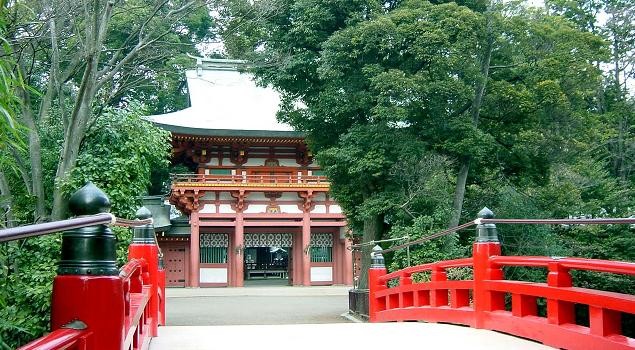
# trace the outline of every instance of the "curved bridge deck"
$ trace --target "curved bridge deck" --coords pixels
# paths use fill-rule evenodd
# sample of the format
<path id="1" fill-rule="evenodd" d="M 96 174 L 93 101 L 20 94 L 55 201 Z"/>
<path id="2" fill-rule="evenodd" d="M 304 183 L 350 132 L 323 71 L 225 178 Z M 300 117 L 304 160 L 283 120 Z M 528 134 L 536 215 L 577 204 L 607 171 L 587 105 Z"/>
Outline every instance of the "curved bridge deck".
<path id="1" fill-rule="evenodd" d="M 159 327 L 159 337 L 151 339 L 150 350 L 195 349 L 216 349 L 229 346 L 245 349 L 308 350 L 329 348 L 334 349 L 406 349 L 410 348 L 429 349 L 538 350 L 554 349 L 538 343 L 496 332 L 452 325 L 414 322 L 404 323 L 355 323 L 321 324 L 203 326 L 175 326 Z"/>

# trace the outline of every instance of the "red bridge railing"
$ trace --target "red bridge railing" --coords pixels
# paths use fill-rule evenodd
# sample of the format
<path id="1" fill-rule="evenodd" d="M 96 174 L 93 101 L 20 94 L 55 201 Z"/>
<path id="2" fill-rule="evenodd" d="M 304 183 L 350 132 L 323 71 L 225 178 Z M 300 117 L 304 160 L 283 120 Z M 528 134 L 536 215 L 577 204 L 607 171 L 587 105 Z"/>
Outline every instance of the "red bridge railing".
<path id="1" fill-rule="evenodd" d="M 117 350 L 149 349 L 150 338 L 158 336 L 158 325 L 165 325 L 165 272 L 163 268 L 149 210 L 143 207 L 137 213 L 137 221 L 117 220 L 107 213 L 111 204 L 103 192 L 90 183 L 71 196 L 69 208 L 78 218 L 0 231 L 0 242 L 65 230 L 62 235 L 62 252 L 53 286 L 51 309 L 51 332 L 21 347 L 22 350 L 30 349 Z M 116 266 L 115 236 L 105 224 L 116 222 L 122 226 L 134 226 L 133 240 L 129 248 L 128 261 L 120 270 Z"/>
<path id="2" fill-rule="evenodd" d="M 480 212 L 481 219 L 475 220 L 479 235 L 473 246 L 473 256 L 469 258 L 437 262 L 411 267 L 390 273 L 384 267 L 381 247 L 376 246 L 373 252 L 373 264 L 369 272 L 369 317 L 371 322 L 419 320 L 460 324 L 472 327 L 499 331 L 538 341 L 553 347 L 569 349 L 635 349 L 635 339 L 623 334 L 621 318 L 623 314 L 635 314 L 635 295 L 582 288 L 573 286 L 571 270 L 590 271 L 635 276 L 635 263 L 603 260 L 533 256 L 501 256 L 501 248 L 496 235 L 493 214 L 489 210 Z M 546 282 L 538 283 L 505 279 L 502 267 L 517 266 L 543 268 L 548 271 Z M 465 280 L 448 280 L 448 268 L 471 268 L 473 277 Z M 576 325 L 575 304 L 587 306 L 589 311 L 589 326 Z M 538 298 L 546 299 L 546 317 L 540 316 L 538 310 Z M 421 282 L 413 280 L 413 274 L 420 274 Z M 511 311 L 505 304 L 511 298 Z"/>

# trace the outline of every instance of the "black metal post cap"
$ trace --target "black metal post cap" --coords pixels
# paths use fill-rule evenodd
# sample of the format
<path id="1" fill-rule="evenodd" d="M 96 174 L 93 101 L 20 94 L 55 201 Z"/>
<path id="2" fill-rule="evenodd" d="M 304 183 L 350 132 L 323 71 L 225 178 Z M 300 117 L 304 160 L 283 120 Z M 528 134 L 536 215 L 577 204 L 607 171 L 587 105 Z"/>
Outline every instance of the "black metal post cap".
<path id="1" fill-rule="evenodd" d="M 133 231 L 133 235 L 132 244 L 155 244 L 154 228 L 152 224 L 143 225 L 134 227 Z M 140 220 L 148 219 L 152 217 L 151 211 L 144 206 L 142 206 L 137 210 L 136 214 L 136 218 Z"/>
<path id="2" fill-rule="evenodd" d="M 152 217 L 152 214 L 150 210 L 144 206 L 141 206 L 137 211 L 135 215 L 136 218 L 140 220 L 144 220 Z"/>
<path id="3" fill-rule="evenodd" d="M 489 208 L 485 207 L 479 211 L 477 215 L 478 218 L 487 219 L 492 219 L 496 216 L 494 214 Z"/>
<path id="4" fill-rule="evenodd" d="M 375 245 L 372 249 L 371 254 L 371 268 L 384 268 L 385 266 L 385 261 L 382 252 L 383 250 L 379 245 Z"/>
<path id="5" fill-rule="evenodd" d="M 488 223 L 484 224 L 479 222 L 476 229 L 477 231 L 477 242 L 499 242 L 498 237 L 496 225 L 492 223 Z M 479 219 L 492 219 L 496 216 L 489 208 L 485 207 L 481 209 L 477 215 Z"/>
<path id="6" fill-rule="evenodd" d="M 95 225 L 87 227 L 66 231 L 62 235 L 62 248 L 61 257 L 57 271 L 59 275 L 84 275 L 107 276 L 118 275 L 119 271 L 116 264 L 115 236 L 107 225 Z M 89 182 L 73 194 L 69 201 L 69 209 L 75 216 L 92 215 L 102 213 L 108 213 L 110 209 L 110 201 L 106 194 L 92 183 Z"/>
<path id="7" fill-rule="evenodd" d="M 69 209 L 74 216 L 90 215 L 110 212 L 111 204 L 109 199 L 105 193 L 91 182 L 87 182 L 84 186 L 75 192 L 69 199 Z"/>

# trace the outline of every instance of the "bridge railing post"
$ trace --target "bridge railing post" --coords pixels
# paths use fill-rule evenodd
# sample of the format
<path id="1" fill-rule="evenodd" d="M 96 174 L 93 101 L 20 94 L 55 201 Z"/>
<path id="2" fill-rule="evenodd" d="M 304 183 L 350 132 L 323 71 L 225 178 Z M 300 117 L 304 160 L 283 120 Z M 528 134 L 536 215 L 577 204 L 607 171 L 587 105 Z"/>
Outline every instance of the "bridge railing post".
<path id="1" fill-rule="evenodd" d="M 166 325 L 166 315 L 165 311 L 166 303 L 166 296 L 165 291 L 166 285 L 165 283 L 166 279 L 166 275 L 164 262 L 162 254 L 160 254 L 159 257 L 158 281 L 159 303 L 159 311 L 158 324 L 162 326 Z"/>
<path id="2" fill-rule="evenodd" d="M 150 325 L 150 336 L 154 337 L 158 336 L 158 327 L 160 320 L 159 312 L 160 310 L 159 286 L 160 282 L 159 261 L 159 250 L 156 242 L 154 228 L 152 223 L 144 225 L 136 226 L 133 230 L 133 237 L 129 249 L 128 259 L 142 259 L 147 262 L 148 270 L 148 276 L 150 287 L 150 298 L 148 303 L 149 317 L 151 318 Z M 137 220 L 144 220 L 152 217 L 151 213 L 146 207 L 141 207 L 136 214 Z"/>
<path id="3" fill-rule="evenodd" d="M 123 342 L 124 316 L 124 287 L 116 263 L 115 235 L 106 225 L 96 225 L 63 232 L 61 258 L 53 285 L 51 312 L 51 329 L 57 330 L 74 321 L 81 321 L 91 332 L 90 349 L 101 350 L 121 349 Z M 92 183 L 88 183 L 72 195 L 69 202 L 69 209 L 74 216 L 108 213 L 110 209 L 110 202 L 107 196 Z"/>
<path id="4" fill-rule="evenodd" d="M 386 309 L 386 305 L 385 298 L 380 299 L 376 297 L 375 293 L 386 288 L 386 282 L 380 282 L 379 278 L 382 276 L 387 274 L 384 258 L 381 252 L 382 248 L 377 244 L 372 250 L 371 255 L 371 264 L 368 275 L 369 281 L 369 310 L 368 310 L 370 322 L 376 322 L 376 316 L 378 312 Z"/>
<path id="5" fill-rule="evenodd" d="M 490 261 L 491 256 L 501 255 L 501 248 L 495 224 L 484 224 L 478 223 L 477 228 L 477 237 L 473 247 L 473 274 L 474 282 L 473 297 L 475 316 L 475 324 L 476 328 L 485 328 L 486 316 L 486 312 L 505 309 L 505 304 L 504 293 L 491 291 L 486 288 L 484 281 L 489 280 L 503 279 L 502 270 L 498 267 L 493 265 Z M 478 219 L 490 219 L 494 218 L 494 213 L 489 209 L 485 207 L 478 214 Z"/>

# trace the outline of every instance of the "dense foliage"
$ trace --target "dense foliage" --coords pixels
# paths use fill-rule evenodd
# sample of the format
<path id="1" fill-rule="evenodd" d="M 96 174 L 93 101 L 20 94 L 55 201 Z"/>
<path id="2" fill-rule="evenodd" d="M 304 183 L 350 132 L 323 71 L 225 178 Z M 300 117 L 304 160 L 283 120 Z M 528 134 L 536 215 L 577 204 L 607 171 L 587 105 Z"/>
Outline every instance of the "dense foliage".
<path id="1" fill-rule="evenodd" d="M 9 2 L 0 1 L 0 28 L 2 32 L 0 70 L 0 221 L 2 227 L 65 218 L 67 196 L 89 179 L 110 195 L 115 215 L 130 218 L 140 203 L 138 197 L 148 193 L 153 172 L 164 174 L 169 156 L 167 134 L 140 118 L 145 115 L 177 110 L 186 106 L 184 70 L 195 62 L 186 55 L 198 53 L 194 44 L 206 38 L 212 22 L 208 9 L 202 0 L 155 1 L 151 0 L 118 1 L 98 0 L 21 0 Z M 53 236 L 0 245 L 0 346 L 14 347 L 40 335 L 47 329 L 51 284 L 59 251 L 60 237 Z M 126 230 L 117 230 L 120 258 L 125 252 L 130 233 Z M 162 188 L 161 183 L 151 188 Z"/>
<path id="2" fill-rule="evenodd" d="M 64 216 L 64 197 L 90 178 L 113 198 L 117 215 L 129 216 L 135 208 L 134 198 L 147 188 L 152 168 L 165 166 L 165 135 L 139 120 L 140 114 L 176 110 L 185 105 L 182 71 L 192 62 L 185 54 L 196 52 L 194 44 L 207 38 L 210 27 L 223 39 L 229 57 L 251 60 L 259 83 L 273 85 L 283 96 L 279 118 L 305 133 L 318 161 L 331 179 L 333 195 L 342 206 L 354 231 L 366 241 L 402 237 L 412 240 L 471 219 L 486 205 L 502 218 L 625 217 L 634 215 L 635 155 L 634 100 L 635 56 L 635 8 L 631 0 L 547 0 L 544 8 L 527 7 L 523 3 L 486 0 L 392 0 L 215 0 L 208 4 L 198 1 L 55 1 L 23 0 L 2 9 L 3 31 L 0 94 L 0 201 L 5 224 L 24 223 Z M 45 331 L 48 297 L 59 236 L 0 246 L 0 334 L 11 347 Z M 634 238 L 631 227 L 502 226 L 499 230 L 505 254 L 558 255 L 635 261 Z M 403 250 L 388 257 L 390 269 L 469 254 L 474 231 L 467 231 L 412 248 L 408 257 Z M 633 281 L 615 276 L 576 274 L 577 284 L 635 293 Z M 527 269 L 509 269 L 510 276 L 531 280 L 544 278 L 541 272 Z M 145 110 L 133 100 L 148 103 Z M 124 243 L 126 231 L 117 233 Z"/>
<path id="3" fill-rule="evenodd" d="M 411 240 L 473 218 L 484 205 L 493 209 L 499 217 L 595 217 L 632 215 L 632 137 L 634 104 L 631 92 L 634 54 L 632 21 L 624 14 L 633 12 L 632 2 L 616 0 L 576 1 L 549 1 L 545 9 L 531 8 L 517 2 L 407 1 L 382 2 L 372 1 L 273 0 L 269 1 L 219 0 L 221 32 L 230 56 L 255 61 L 253 71 L 261 83 L 274 85 L 284 96 L 279 118 L 306 133 L 320 163 L 331 179 L 333 196 L 341 203 L 353 228 L 367 241 L 383 238 L 409 236 Z M 540 254 L 635 260 L 631 246 L 635 241 L 628 227 L 504 227 L 500 229 L 506 254 Z M 468 254 L 474 233 L 470 231 L 413 249 L 410 264 Z M 389 258 L 394 269 L 408 264 L 404 251 Z M 596 277 L 592 282 L 611 286 Z M 612 286 L 628 284 L 623 278 Z"/>

